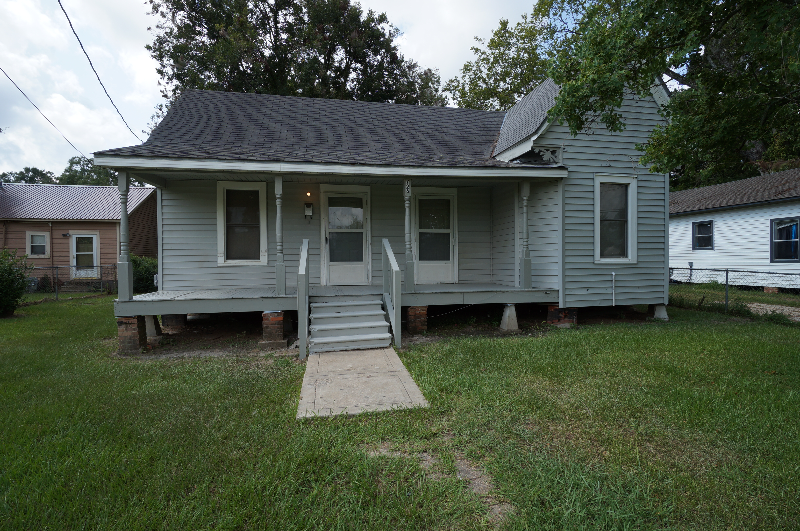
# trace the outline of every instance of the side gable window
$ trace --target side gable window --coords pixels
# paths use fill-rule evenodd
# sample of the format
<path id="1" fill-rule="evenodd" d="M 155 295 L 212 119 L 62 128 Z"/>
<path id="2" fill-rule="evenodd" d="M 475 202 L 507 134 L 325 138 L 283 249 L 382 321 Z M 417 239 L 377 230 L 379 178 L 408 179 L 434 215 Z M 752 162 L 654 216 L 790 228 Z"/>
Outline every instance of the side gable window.
<path id="1" fill-rule="evenodd" d="M 791 218 L 787 219 L 779 219 L 771 221 L 771 262 L 800 262 L 800 218 Z"/>
<path id="2" fill-rule="evenodd" d="M 714 250 L 713 229 L 713 221 L 701 221 L 692 223 L 692 250 Z"/>
<path id="3" fill-rule="evenodd" d="M 49 258 L 50 254 L 50 250 L 49 233 L 45 232 L 40 232 L 28 231 L 26 234 L 26 254 L 32 258 Z"/>
<path id="4" fill-rule="evenodd" d="M 596 175 L 595 180 L 594 209 L 594 246 L 596 263 L 635 263 L 637 259 L 637 183 L 634 177 L 607 175 Z"/>
<path id="5" fill-rule="evenodd" d="M 217 182 L 217 218 L 218 264 L 225 265 L 247 265 L 255 262 L 266 263 L 268 258 L 266 212 L 266 183 Z"/>

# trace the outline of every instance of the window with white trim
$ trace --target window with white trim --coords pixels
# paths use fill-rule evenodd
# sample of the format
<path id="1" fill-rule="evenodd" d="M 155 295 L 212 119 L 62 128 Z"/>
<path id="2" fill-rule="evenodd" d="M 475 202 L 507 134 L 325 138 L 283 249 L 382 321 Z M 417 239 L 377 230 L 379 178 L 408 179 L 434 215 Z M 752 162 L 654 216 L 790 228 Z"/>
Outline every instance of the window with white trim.
<path id="1" fill-rule="evenodd" d="M 771 220 L 771 243 L 770 254 L 771 262 L 800 262 L 800 218 L 790 218 L 786 219 L 777 219 Z"/>
<path id="2" fill-rule="evenodd" d="M 596 175 L 595 180 L 594 207 L 594 240 L 595 262 L 602 263 L 606 262 L 615 263 L 635 263 L 637 259 L 637 182 L 635 177 L 608 175 Z"/>
<path id="3" fill-rule="evenodd" d="M 692 250 L 714 250 L 713 221 L 700 221 L 692 223 Z"/>
<path id="4" fill-rule="evenodd" d="M 26 231 L 26 254 L 31 258 L 49 258 L 50 250 L 49 233 L 45 232 Z"/>
<path id="5" fill-rule="evenodd" d="M 268 254 L 267 237 L 267 218 L 266 183 L 217 182 L 217 219 L 218 265 L 246 265 L 256 263 L 267 263 Z"/>

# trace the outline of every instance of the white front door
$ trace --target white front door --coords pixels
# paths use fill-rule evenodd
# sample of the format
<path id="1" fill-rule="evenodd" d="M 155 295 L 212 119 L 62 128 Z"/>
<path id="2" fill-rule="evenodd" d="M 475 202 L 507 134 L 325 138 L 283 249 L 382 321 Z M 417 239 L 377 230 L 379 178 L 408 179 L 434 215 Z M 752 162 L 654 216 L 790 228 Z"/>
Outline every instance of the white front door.
<path id="1" fill-rule="evenodd" d="M 422 284 L 457 283 L 457 235 L 455 214 L 456 206 L 456 196 L 454 191 L 443 192 L 419 193 L 415 196 L 415 244 L 417 260 L 416 283 Z"/>
<path id="2" fill-rule="evenodd" d="M 97 235 L 72 235 L 72 271 L 71 278 L 99 278 L 97 254 Z"/>
<path id="3" fill-rule="evenodd" d="M 332 186 L 330 190 L 322 192 L 322 219 L 324 243 L 325 277 L 323 281 L 330 285 L 365 285 L 370 283 L 370 261 L 369 228 L 370 224 L 369 205 L 369 191 L 361 191 L 365 187 L 344 187 L 335 191 Z"/>

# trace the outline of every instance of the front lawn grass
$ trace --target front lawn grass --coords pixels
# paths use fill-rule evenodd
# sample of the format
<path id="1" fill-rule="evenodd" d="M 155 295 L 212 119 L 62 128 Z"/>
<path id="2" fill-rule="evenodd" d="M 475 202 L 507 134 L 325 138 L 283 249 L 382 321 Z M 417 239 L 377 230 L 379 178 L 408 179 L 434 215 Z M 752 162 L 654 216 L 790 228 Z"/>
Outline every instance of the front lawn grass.
<path id="1" fill-rule="evenodd" d="M 152 359 L 115 357 L 116 328 L 109 298 L 48 303 L 19 309 L 17 317 L 0 321 L 0 528 L 217 529 L 476 529 L 490 526 L 486 504 L 455 477 L 455 459 L 466 459 L 488 471 L 494 479 L 494 497 L 515 507 L 502 525 L 510 529 L 784 529 L 800 527 L 799 445 L 800 335 L 797 328 L 671 308 L 671 322 L 588 326 L 573 330 L 553 330 L 540 337 L 461 339 L 422 344 L 401 352 L 401 357 L 432 406 L 428 409 L 300 421 L 294 420 L 304 366 L 270 354 L 215 358 Z M 415 456 L 422 452 L 440 456 L 439 478 L 426 473 Z M 376 456 L 368 450 L 380 447 L 396 451 Z"/>

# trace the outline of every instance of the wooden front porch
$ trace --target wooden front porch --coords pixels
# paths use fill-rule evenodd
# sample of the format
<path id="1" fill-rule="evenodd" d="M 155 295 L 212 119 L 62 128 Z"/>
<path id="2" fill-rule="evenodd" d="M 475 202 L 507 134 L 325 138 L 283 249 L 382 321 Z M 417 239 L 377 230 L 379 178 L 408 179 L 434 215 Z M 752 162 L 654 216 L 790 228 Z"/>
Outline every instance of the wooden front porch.
<path id="1" fill-rule="evenodd" d="M 135 296 L 129 301 L 115 301 L 115 315 L 154 315 L 175 314 L 297 310 L 297 287 L 289 286 L 285 295 L 279 296 L 274 287 L 243 289 L 218 289 L 175 291 L 161 291 Z M 402 306 L 446 305 L 457 304 L 525 303 L 558 304 L 558 290 L 524 289 L 496 284 L 438 284 L 434 285 L 416 285 L 414 292 L 402 292 Z M 309 285 L 309 296 L 313 298 L 355 298 L 373 295 L 379 298 L 384 294 L 382 285 L 356 286 L 331 286 Z"/>

